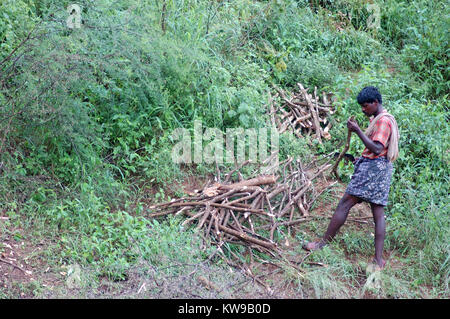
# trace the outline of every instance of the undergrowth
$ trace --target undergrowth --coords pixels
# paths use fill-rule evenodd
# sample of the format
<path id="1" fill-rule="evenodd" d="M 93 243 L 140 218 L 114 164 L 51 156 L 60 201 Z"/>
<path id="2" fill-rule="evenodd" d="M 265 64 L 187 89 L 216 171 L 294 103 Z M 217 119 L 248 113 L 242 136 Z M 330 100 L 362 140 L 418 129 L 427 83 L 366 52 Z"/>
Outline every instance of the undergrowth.
<path id="1" fill-rule="evenodd" d="M 448 103 L 448 4 L 444 1 L 380 1 L 380 29 L 367 28 L 371 13 L 362 0 L 300 1 L 284 0 L 262 1 L 246 0 L 214 2 L 203 0 L 143 1 L 81 1 L 82 27 L 70 30 L 66 25 L 68 1 L 38 0 L 6 1 L 0 3 L 0 214 L 11 219 L 4 225 L 23 229 L 22 239 L 32 242 L 48 241 L 50 253 L 46 258 L 54 267 L 76 263 L 94 269 L 92 280 L 105 277 L 123 282 L 142 260 L 156 267 L 163 267 L 174 262 L 194 264 L 204 261 L 211 252 L 199 250 L 197 233 L 189 229 L 181 232 L 179 219 L 147 220 L 146 202 L 169 200 L 174 194 L 166 190 L 190 174 L 215 174 L 216 166 L 205 164 L 183 166 L 172 162 L 173 130 L 182 126 L 192 132 L 195 119 L 205 126 L 224 131 L 228 128 L 258 128 L 266 126 L 268 93 L 274 85 L 292 91 L 298 82 L 309 88 L 334 93 L 336 112 L 333 117 L 332 139 L 321 145 L 309 138 L 297 140 L 286 134 L 280 135 L 280 157 L 300 157 L 305 159 L 334 152 L 345 138 L 347 117 L 354 115 L 362 127 L 368 125 L 354 97 L 364 86 L 375 85 L 382 91 L 384 107 L 396 117 L 400 131 L 400 156 L 396 163 L 388 206 L 386 248 L 397 253 L 405 267 L 386 271 L 386 287 L 371 296 L 382 298 L 421 298 L 424 289 L 433 297 L 448 296 L 449 261 L 448 176 L 449 150 Z M 329 266 L 309 269 L 305 277 L 293 275 L 298 295 L 310 298 L 352 298 L 360 288 L 361 266 L 349 263 L 338 244 L 310 257 Z M 350 253 L 367 257 L 371 239 L 353 231 L 340 237 Z M 349 152 L 357 155 L 362 151 L 362 144 L 353 139 Z M 309 228 L 319 233 L 326 224 L 315 223 Z M 341 166 L 341 170 L 349 177 L 352 168 Z"/>

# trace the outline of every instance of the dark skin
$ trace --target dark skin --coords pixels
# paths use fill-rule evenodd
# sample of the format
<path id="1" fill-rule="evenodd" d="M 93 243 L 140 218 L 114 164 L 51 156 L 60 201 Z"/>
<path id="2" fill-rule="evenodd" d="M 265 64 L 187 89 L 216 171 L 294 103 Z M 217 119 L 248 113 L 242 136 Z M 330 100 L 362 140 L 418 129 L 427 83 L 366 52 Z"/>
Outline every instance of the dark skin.
<path id="1" fill-rule="evenodd" d="M 365 135 L 356 122 L 354 122 L 349 119 L 347 122 L 347 128 L 352 132 L 356 133 L 361 140 L 368 149 L 372 152 L 377 155 L 383 151 L 384 147 L 380 142 L 371 140 Z M 384 110 L 381 104 L 379 104 L 376 100 L 371 103 L 365 103 L 361 105 L 362 111 L 367 117 L 376 116 Z"/>
<path id="2" fill-rule="evenodd" d="M 305 245 L 305 249 L 310 250 L 315 250 L 321 248 L 331 241 L 335 236 L 340 228 L 345 222 L 351 208 L 355 205 L 362 202 L 363 200 L 355 196 L 345 193 L 339 203 L 327 229 L 327 230 L 321 240 L 316 242 L 311 242 Z M 375 225 L 375 256 L 374 260 L 381 269 L 385 267 L 385 261 L 382 257 L 385 234 L 385 226 L 384 207 L 373 203 L 370 203 Z M 347 126 L 350 131 L 356 133 L 357 135 L 368 149 L 372 152 L 377 155 L 381 153 L 384 147 L 380 142 L 370 140 L 368 136 L 365 135 L 356 122 L 354 122 L 349 119 L 347 122 Z M 376 100 L 371 103 L 365 103 L 361 105 L 363 113 L 369 117 L 378 115 L 384 110 L 381 104 Z"/>

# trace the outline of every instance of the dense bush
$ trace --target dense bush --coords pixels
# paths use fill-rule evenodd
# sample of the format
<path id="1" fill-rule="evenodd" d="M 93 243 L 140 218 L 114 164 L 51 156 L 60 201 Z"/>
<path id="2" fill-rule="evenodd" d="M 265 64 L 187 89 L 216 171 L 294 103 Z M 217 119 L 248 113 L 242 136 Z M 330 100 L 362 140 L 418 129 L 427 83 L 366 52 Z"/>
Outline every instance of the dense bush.
<path id="1" fill-rule="evenodd" d="M 0 8 L 0 184 L 0 208 L 15 221 L 33 228 L 38 221 L 61 238 L 60 259 L 94 265 L 113 278 L 123 278 L 127 268 L 141 255 L 153 263 L 163 262 L 160 254 L 183 257 L 186 261 L 202 257 L 179 253 L 180 247 L 193 247 L 192 233 L 179 234 L 177 221 L 149 223 L 141 218 L 142 209 L 128 210 L 135 195 L 148 190 L 141 184 L 161 190 L 151 200 L 164 198 L 164 188 L 183 177 L 183 169 L 171 161 L 171 132 L 178 127 L 193 129 L 193 120 L 201 120 L 204 126 L 224 130 L 231 127 L 260 127 L 265 125 L 266 103 L 272 83 L 291 90 L 298 83 L 335 93 L 337 111 L 333 119 L 332 139 L 320 146 L 307 139 L 298 141 L 284 134 L 280 140 L 281 156 L 312 156 L 311 152 L 330 153 L 345 137 L 345 120 L 353 114 L 363 128 L 367 122 L 355 100 L 358 91 L 369 84 L 379 87 L 388 110 L 396 116 L 400 130 L 400 157 L 396 163 L 390 202 L 387 208 L 388 224 L 387 246 L 420 261 L 410 270 L 417 283 L 448 290 L 448 200 L 448 69 L 448 15 L 445 1 L 383 1 L 381 8 L 380 30 L 367 28 L 370 13 L 363 0 L 305 1 L 284 0 L 262 1 L 243 0 L 231 1 L 183 0 L 161 1 L 82 1 L 82 28 L 70 30 L 66 25 L 68 1 L 40 0 L 1 1 Z M 362 144 L 354 138 L 349 151 L 355 154 L 361 152 Z M 136 244 L 133 240 L 143 241 L 138 252 L 129 250 Z"/>

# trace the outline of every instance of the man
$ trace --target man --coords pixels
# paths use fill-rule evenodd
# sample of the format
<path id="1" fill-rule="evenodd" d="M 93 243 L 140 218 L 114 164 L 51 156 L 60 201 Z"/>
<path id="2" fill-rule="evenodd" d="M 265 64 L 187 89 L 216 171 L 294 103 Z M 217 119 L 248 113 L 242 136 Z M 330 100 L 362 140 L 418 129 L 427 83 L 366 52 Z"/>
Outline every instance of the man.
<path id="1" fill-rule="evenodd" d="M 326 232 L 321 240 L 304 244 L 303 248 L 310 251 L 320 249 L 332 240 L 340 228 L 345 222 L 349 211 L 355 204 L 365 201 L 370 204 L 375 224 L 375 256 L 374 261 L 380 269 L 384 268 L 386 261 L 382 258 L 385 234 L 385 225 L 384 208 L 387 204 L 393 167 L 392 163 L 398 156 L 398 141 L 399 137 L 397 124 L 393 116 L 388 113 L 382 106 L 382 98 L 377 88 L 370 86 L 365 88 L 357 95 L 357 100 L 366 116 L 373 117 L 367 130 L 363 133 L 357 123 L 348 119 L 347 124 L 348 129 L 359 137 L 366 147 L 359 158 L 355 160 L 354 173 L 344 195 L 338 205 Z"/>

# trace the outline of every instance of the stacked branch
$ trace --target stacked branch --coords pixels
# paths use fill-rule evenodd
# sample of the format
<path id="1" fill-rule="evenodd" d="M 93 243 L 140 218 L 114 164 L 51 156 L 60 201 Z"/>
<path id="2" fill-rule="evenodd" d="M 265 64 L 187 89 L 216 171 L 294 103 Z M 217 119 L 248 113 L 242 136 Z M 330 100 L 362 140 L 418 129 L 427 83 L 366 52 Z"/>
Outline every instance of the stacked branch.
<path id="1" fill-rule="evenodd" d="M 317 94 L 317 89 L 315 86 L 313 94 L 308 93 L 309 89 L 305 89 L 302 84 L 298 83 L 299 91 L 291 94 L 276 87 L 274 87 L 277 92 L 274 96 L 269 96 L 269 114 L 271 119 L 272 125 L 276 127 L 280 134 L 289 130 L 298 137 L 314 135 L 321 144 L 322 138 L 329 139 L 331 138 L 329 131 L 331 127 L 331 123 L 327 117 L 335 112 L 334 111 L 330 101 L 331 95 L 322 91 L 322 100 Z M 275 102 L 277 98 L 281 98 L 281 104 L 277 105 Z"/>
<path id="2" fill-rule="evenodd" d="M 313 181 L 332 165 L 327 162 L 318 167 L 307 167 L 298 160 L 288 159 L 279 164 L 278 175 L 258 175 L 253 178 L 230 182 L 232 174 L 241 175 L 239 171 L 247 162 L 227 174 L 223 182 L 205 186 L 202 190 L 198 190 L 190 196 L 177 199 L 149 207 L 150 211 L 149 217 L 159 217 L 171 214 L 179 215 L 183 214 L 186 218 L 182 226 L 194 225 L 203 234 L 205 239 L 209 238 L 221 248 L 224 243 L 239 244 L 249 247 L 251 253 L 253 249 L 275 256 L 280 252 L 278 240 L 291 231 L 292 227 L 308 220 L 308 211 L 314 199 L 314 192 Z"/>

